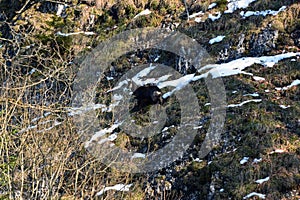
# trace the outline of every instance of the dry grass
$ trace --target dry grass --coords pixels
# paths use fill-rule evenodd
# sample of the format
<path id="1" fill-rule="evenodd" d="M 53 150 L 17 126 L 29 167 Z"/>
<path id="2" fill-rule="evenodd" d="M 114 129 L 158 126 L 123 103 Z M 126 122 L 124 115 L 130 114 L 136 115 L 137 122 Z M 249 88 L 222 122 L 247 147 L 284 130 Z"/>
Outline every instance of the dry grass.
<path id="1" fill-rule="evenodd" d="M 149 186 L 150 175 L 135 175 L 123 173 L 104 165 L 86 150 L 73 117 L 68 115 L 73 80 L 79 65 L 70 63 L 79 53 L 85 54 L 88 46 L 92 46 L 99 42 L 97 37 L 74 36 L 73 39 L 55 36 L 56 31 L 75 32 L 89 22 L 89 11 L 97 15 L 103 14 L 95 7 L 103 7 L 111 5 L 114 1 L 96 1 L 96 6 L 84 11 L 82 21 L 73 21 L 35 12 L 35 6 L 20 15 L 21 19 L 14 24 L 1 22 L 1 28 L 9 30 L 10 36 L 1 36 L 0 61 L 0 188 L 0 199 L 94 199 L 97 192 L 105 187 L 120 183 L 127 184 L 134 183 L 129 193 L 109 191 L 98 199 L 145 199 L 149 193 L 160 199 L 179 199 L 184 197 L 182 186 L 191 186 L 207 188 L 213 173 L 220 173 L 219 186 L 227 181 L 223 195 L 223 199 L 231 197 L 242 198 L 246 193 L 255 189 L 262 192 L 270 191 L 271 195 L 277 194 L 275 189 L 288 185 L 287 190 L 296 188 L 294 180 L 299 180 L 299 170 L 296 171 L 299 160 L 299 137 L 290 129 L 286 129 L 286 124 L 291 122 L 287 116 L 295 120 L 300 107 L 298 103 L 293 104 L 296 108 L 293 113 L 280 116 L 281 110 L 274 108 L 269 104 L 293 103 L 292 99 L 297 97 L 299 90 L 291 91 L 289 98 L 274 93 L 263 96 L 265 103 L 260 106 L 254 105 L 235 110 L 230 110 L 226 124 L 229 133 L 236 138 L 232 147 L 239 147 L 238 151 L 222 155 L 216 158 L 211 165 L 203 167 L 180 164 L 181 168 L 175 172 L 178 188 L 167 190 L 169 183 L 164 176 L 154 179 L 162 189 L 159 193 Z M 206 39 L 212 35 L 246 32 L 246 36 L 259 31 L 270 23 L 281 32 L 289 33 L 295 30 L 299 21 L 299 4 L 293 3 L 285 13 L 263 19 L 256 17 L 249 23 L 224 15 L 218 22 L 203 24 Z M 264 76 L 269 82 L 263 86 L 242 75 L 235 78 L 236 83 L 226 83 L 233 90 L 237 88 L 242 92 L 253 92 L 257 90 L 260 94 L 264 94 L 264 89 L 273 89 L 278 84 L 282 86 L 289 84 L 292 79 L 299 78 L 297 73 L 283 75 L 281 71 L 257 70 L 254 74 Z M 253 158 L 263 157 L 264 162 L 256 165 L 240 165 L 239 161 L 244 155 Z M 128 135 L 120 133 L 115 144 L 124 149 L 131 145 L 131 139 Z M 253 181 L 268 175 L 273 176 L 275 181 L 258 187 Z M 118 64 L 120 76 L 130 64 L 125 55 Z M 260 4 L 253 3 L 251 9 L 261 10 L 268 6 L 272 1 L 259 1 Z M 174 7 L 182 7 L 182 1 L 174 0 L 160 0 L 159 3 L 170 4 Z M 156 1 L 129 1 L 140 9 L 146 4 Z M 104 125 L 109 125 L 112 116 L 98 116 Z M 191 31 L 191 35 L 204 37 L 197 25 Z M 287 151 L 283 154 L 267 154 L 275 149 L 283 149 Z M 105 30 L 97 35 L 100 36 L 112 33 Z M 101 96 L 103 102 L 109 101 L 106 94 Z M 207 7 L 212 1 L 200 1 Z M 197 184 L 204 176 L 206 183 Z M 273 69 L 286 68 L 288 63 Z M 69 16 L 74 17 L 69 7 Z M 241 95 L 236 101 L 243 100 Z M 208 99 L 202 99 L 203 105 Z M 102 87 L 108 89 L 110 84 Z M 192 1 L 188 1 L 188 5 L 192 5 Z M 203 95 L 199 93 L 199 101 Z M 77 58 L 79 64 L 82 58 Z M 135 63 L 143 62 L 139 60 Z"/>

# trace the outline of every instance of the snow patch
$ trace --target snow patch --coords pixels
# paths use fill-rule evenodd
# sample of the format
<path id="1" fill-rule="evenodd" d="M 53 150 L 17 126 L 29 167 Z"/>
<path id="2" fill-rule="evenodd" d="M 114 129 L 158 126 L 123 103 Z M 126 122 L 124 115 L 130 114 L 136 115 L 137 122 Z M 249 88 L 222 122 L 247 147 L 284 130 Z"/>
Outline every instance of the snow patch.
<path id="1" fill-rule="evenodd" d="M 65 8 L 66 7 L 62 4 L 58 4 L 57 12 L 56 15 L 60 17 L 61 17 L 63 12 Z"/>
<path id="2" fill-rule="evenodd" d="M 287 90 L 295 86 L 300 85 L 300 80 L 298 79 L 296 80 L 295 80 L 289 85 L 282 88 L 281 87 L 277 87 L 274 89 L 278 91 L 283 90 Z"/>
<path id="3" fill-rule="evenodd" d="M 107 91 L 107 93 L 120 89 L 121 87 L 128 84 L 128 80 L 124 80 L 120 82 L 119 82 L 117 86 Z"/>
<path id="4" fill-rule="evenodd" d="M 200 22 L 204 22 L 201 17 L 196 17 L 194 20 L 195 22 L 200 23 Z"/>
<path id="5" fill-rule="evenodd" d="M 145 154 L 139 153 L 134 153 L 132 157 L 131 158 L 131 159 L 138 158 L 144 158 L 147 156 Z"/>
<path id="6" fill-rule="evenodd" d="M 121 122 L 122 123 L 117 123 L 112 125 L 110 128 L 106 128 L 96 132 L 95 133 L 91 138 L 89 141 L 85 142 L 85 148 L 88 148 L 91 143 L 101 137 L 108 133 L 111 133 L 123 123 Z M 107 141 L 114 141 L 112 140 L 116 139 L 117 135 L 115 134 L 113 134 L 107 138 L 105 138 L 101 140 L 100 139 L 100 143 L 103 143 Z"/>
<path id="7" fill-rule="evenodd" d="M 283 149 L 275 149 L 275 150 L 270 152 L 269 154 L 280 153 L 285 153 L 287 151 Z"/>
<path id="8" fill-rule="evenodd" d="M 143 80 L 141 80 L 141 78 L 147 76 L 150 72 L 156 68 L 156 66 L 151 64 L 150 65 L 150 66 L 142 70 L 135 75 L 132 79 L 132 81 L 136 83 L 137 85 L 141 86 L 145 84 Z"/>
<path id="9" fill-rule="evenodd" d="M 187 85 L 193 80 L 194 76 L 194 74 L 189 74 L 175 80 L 167 81 L 159 83 L 158 86 L 159 88 L 163 88 L 169 86 L 174 87 L 176 88 L 169 92 L 168 92 L 163 95 L 163 98 L 166 98 L 170 96 L 175 92 L 183 88 Z"/>
<path id="10" fill-rule="evenodd" d="M 106 187 L 104 188 L 96 194 L 96 196 L 100 196 L 104 194 L 104 192 L 108 191 L 109 190 L 124 191 L 129 191 L 130 187 L 134 184 L 123 185 L 125 184 L 117 184 L 117 185 L 109 187 Z"/>
<path id="11" fill-rule="evenodd" d="M 248 162 L 249 158 L 250 157 L 244 157 L 240 162 L 241 166 L 242 165 Z"/>
<path id="12" fill-rule="evenodd" d="M 252 163 L 252 164 L 256 164 L 262 161 L 262 158 L 255 158 Z"/>
<path id="13" fill-rule="evenodd" d="M 264 194 L 253 192 L 249 194 L 244 197 L 243 198 L 243 199 L 247 199 L 253 197 L 253 196 L 257 196 L 262 199 L 266 199 L 265 198 L 266 195 Z"/>
<path id="14" fill-rule="evenodd" d="M 176 127 L 173 125 L 169 127 L 164 127 L 161 132 L 165 132 L 166 131 L 170 128 Z"/>
<path id="15" fill-rule="evenodd" d="M 208 6 L 208 10 L 213 8 L 217 6 L 217 3 L 212 3 Z"/>
<path id="16" fill-rule="evenodd" d="M 250 99 L 252 100 L 248 100 L 243 102 L 239 104 L 230 104 L 226 107 L 230 108 L 235 107 L 240 107 L 244 105 L 245 104 L 252 102 L 260 102 L 263 100 L 259 99 Z"/>
<path id="17" fill-rule="evenodd" d="M 204 126 L 197 126 L 192 128 L 195 129 L 193 130 L 200 129 Z"/>
<path id="18" fill-rule="evenodd" d="M 208 18 L 212 20 L 213 21 L 217 20 L 217 19 L 221 18 L 221 12 L 216 12 L 218 13 L 213 14 L 215 15 L 209 14 Z"/>
<path id="19" fill-rule="evenodd" d="M 256 93 L 250 94 L 246 94 L 242 96 L 250 96 L 255 97 L 259 97 L 259 94 L 255 92 Z"/>
<path id="20" fill-rule="evenodd" d="M 287 105 L 279 105 L 279 107 L 283 109 L 286 109 L 292 106 L 289 105 L 285 106 Z"/>
<path id="21" fill-rule="evenodd" d="M 148 9 L 146 9 L 142 11 L 134 17 L 134 19 L 141 16 L 146 15 L 152 14 L 150 13 L 152 12 Z"/>
<path id="22" fill-rule="evenodd" d="M 253 76 L 253 79 L 256 81 L 265 81 L 265 78 L 257 76 Z"/>
<path id="23" fill-rule="evenodd" d="M 117 139 L 117 134 L 113 134 L 107 137 L 108 138 L 101 139 L 98 143 L 98 144 L 102 144 L 109 141 L 115 141 L 113 140 Z"/>
<path id="24" fill-rule="evenodd" d="M 228 7 L 228 11 L 227 9 L 224 13 L 232 13 L 236 10 L 243 8 L 247 8 L 251 3 L 257 1 L 255 0 L 228 0 L 228 2 L 229 2 L 227 6 Z"/>
<path id="25" fill-rule="evenodd" d="M 261 184 L 267 181 L 269 181 L 269 179 L 271 178 L 267 177 L 263 179 L 256 180 L 255 183 Z"/>
<path id="26" fill-rule="evenodd" d="M 92 110 L 96 110 L 100 108 L 101 108 L 103 112 L 105 110 L 107 109 L 106 105 L 102 104 L 90 104 L 80 107 L 74 107 L 68 110 L 69 111 L 68 116 L 72 116 L 79 115 Z"/>
<path id="27" fill-rule="evenodd" d="M 271 15 L 275 16 L 276 15 L 280 12 L 284 11 L 286 8 L 286 6 L 282 6 L 278 11 L 271 10 L 259 11 L 246 11 L 248 12 L 241 11 L 240 15 L 244 18 L 246 18 L 254 15 L 255 16 L 264 16 Z"/>
<path id="28" fill-rule="evenodd" d="M 63 37 L 66 37 L 74 35 L 82 34 L 90 36 L 91 35 L 95 35 L 95 33 L 93 32 L 84 32 L 84 31 L 69 33 L 63 33 L 60 31 L 59 31 L 55 34 Z"/>
<path id="29" fill-rule="evenodd" d="M 209 41 L 209 44 L 213 44 L 219 42 L 220 42 L 226 37 L 224 36 L 218 36 L 214 38 Z"/>
<path id="30" fill-rule="evenodd" d="M 247 74 L 252 76 L 252 74 L 244 72 L 242 70 L 254 64 L 260 64 L 264 66 L 271 67 L 273 67 L 275 64 L 284 59 L 300 55 L 300 52 L 295 53 L 291 52 L 289 53 L 285 53 L 272 56 L 252 57 L 244 57 L 227 63 L 217 64 L 209 64 L 199 69 L 198 72 L 201 72 L 210 69 L 206 74 L 211 73 L 213 78 L 229 76 L 239 74 Z M 202 76 L 206 77 L 204 74 Z M 296 81 L 294 84 L 297 83 Z"/>
<path id="31" fill-rule="evenodd" d="M 189 19 L 197 17 L 201 15 L 205 15 L 204 14 L 201 10 L 200 12 L 194 13 L 191 15 L 189 15 Z"/>
<path id="32" fill-rule="evenodd" d="M 54 124 L 52 126 L 42 130 L 37 131 L 37 133 L 42 133 L 46 131 L 48 131 L 61 124 L 63 123 L 61 122 L 56 121 L 58 120 L 54 120 Z M 48 120 L 50 121 L 45 121 L 48 122 L 53 122 L 53 120 Z"/>
<path id="33" fill-rule="evenodd" d="M 294 53 L 286 53 L 273 56 L 251 57 L 246 57 L 231 61 L 231 62 L 219 64 L 210 64 L 206 65 L 198 70 L 199 74 L 200 73 L 205 71 L 205 73 L 199 75 L 191 74 L 186 75 L 178 79 L 169 81 L 161 82 L 158 79 L 158 85 L 157 85 L 160 89 L 168 86 L 175 87 L 172 91 L 168 92 L 163 95 L 163 98 L 166 98 L 170 96 L 175 92 L 183 88 L 191 82 L 193 81 L 197 81 L 201 79 L 206 78 L 210 73 L 212 76 L 212 78 L 224 77 L 239 74 L 245 74 L 253 76 L 252 74 L 244 72 L 243 70 L 248 67 L 254 64 L 260 64 L 264 66 L 269 65 L 270 61 L 273 65 L 284 59 L 300 55 L 300 52 Z M 250 100 L 237 105 L 231 105 L 228 107 L 234 107 L 243 105 L 249 102 L 259 102 L 262 100 L 256 99 L 254 100 Z M 294 85 L 299 82 L 295 82 L 291 85 Z"/>
<path id="34" fill-rule="evenodd" d="M 299 85 L 300 85 L 300 80 L 296 79 L 298 80 L 295 80 L 289 85 L 283 88 L 283 90 L 287 90 L 292 87 Z"/>
<path id="35" fill-rule="evenodd" d="M 199 162 L 199 163 L 203 161 L 204 160 L 202 160 L 198 158 L 197 158 L 192 161 L 198 162 Z"/>

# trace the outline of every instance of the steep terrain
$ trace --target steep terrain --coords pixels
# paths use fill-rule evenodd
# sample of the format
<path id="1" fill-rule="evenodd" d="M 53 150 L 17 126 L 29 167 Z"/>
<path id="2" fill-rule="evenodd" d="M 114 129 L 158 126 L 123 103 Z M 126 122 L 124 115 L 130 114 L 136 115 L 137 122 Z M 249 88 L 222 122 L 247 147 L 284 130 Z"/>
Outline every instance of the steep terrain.
<path id="1" fill-rule="evenodd" d="M 207 0 L 191 1 L 167 0 L 132 0 L 128 1 L 106 0 L 76 0 L 54 1 L 0 0 L 0 118 L 1 122 L 0 147 L 0 199 L 180 199 L 184 200 L 205 199 L 300 199 L 300 19 L 300 4 L 298 0 Z M 98 84 L 93 106 L 80 109 L 71 108 L 75 92 L 74 83 L 80 69 L 91 51 L 100 43 L 124 31 L 143 27 L 159 27 L 171 33 L 177 31 L 183 33 L 202 45 L 210 57 L 200 69 L 192 65 L 190 60 L 161 49 L 141 49 L 121 55 L 108 67 Z M 127 87 L 119 83 L 125 73 L 147 63 L 169 65 L 179 73 L 173 81 L 163 76 L 159 77 L 156 84 L 165 96 L 163 106 L 166 110 L 166 122 L 157 135 L 142 138 L 129 135 L 115 119 L 118 113 L 113 112 L 122 97 L 113 92 Z M 135 159 L 144 159 L 147 153 L 155 152 L 170 143 L 180 129 L 182 109 L 179 99 L 168 93 L 171 87 L 181 93 L 187 85 L 191 86 L 197 98 L 201 117 L 193 127 L 197 134 L 184 154 L 164 168 L 146 173 L 131 173 L 112 167 L 117 155 L 111 159 L 112 165 L 105 164 L 87 150 L 95 143 L 108 143 L 121 149 L 136 152 Z M 220 140 L 207 155 L 201 158 L 201 146 L 211 125 L 212 111 L 211 98 L 204 78 L 210 78 L 208 74 L 224 83 L 226 94 L 226 116 Z M 97 111 L 97 121 L 101 126 L 96 134 L 84 135 L 77 127 L 77 116 L 89 110 Z M 142 112 L 132 112 L 131 117 L 137 125 L 154 127 L 157 122 L 150 119 L 155 115 L 145 108 Z M 153 76 L 151 65 L 145 75 Z M 133 98 L 129 104 L 135 103 Z M 184 106 L 189 108 L 195 105 Z"/>

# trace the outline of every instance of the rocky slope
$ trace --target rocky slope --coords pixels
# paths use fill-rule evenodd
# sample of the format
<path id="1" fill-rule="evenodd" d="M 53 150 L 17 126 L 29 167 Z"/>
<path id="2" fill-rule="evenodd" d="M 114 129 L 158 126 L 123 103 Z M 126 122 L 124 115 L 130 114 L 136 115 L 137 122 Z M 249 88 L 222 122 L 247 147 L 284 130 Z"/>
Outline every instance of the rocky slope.
<path id="1" fill-rule="evenodd" d="M 52 1 L 0 0 L 0 80 L 2 84 L 0 92 L 0 117 L 1 121 L 0 150 L 0 199 L 182 199 L 186 200 L 201 199 L 300 199 L 300 193 L 300 63 L 300 3 L 296 0 L 241 0 L 237 1 L 215 0 L 188 1 L 168 0 L 134 0 L 130 1 L 96 0 L 82 1 L 78 0 Z M 205 157 L 199 157 L 200 148 L 210 125 L 210 98 L 203 78 L 188 82 L 196 94 L 203 118 L 198 124 L 197 135 L 184 155 L 164 168 L 153 172 L 136 174 L 121 172 L 114 168 L 103 164 L 87 151 L 81 135 L 76 126 L 76 116 L 70 107 L 73 93 L 73 82 L 80 67 L 89 52 L 100 43 L 126 30 L 145 27 L 160 27 L 170 31 L 179 31 L 192 38 L 204 47 L 211 57 L 209 70 L 216 68 L 223 70 L 222 80 L 226 89 L 226 117 L 221 139 Z M 99 83 L 95 103 L 111 108 L 113 97 L 107 92 L 117 85 L 117 81 L 128 71 L 138 65 L 149 63 L 160 63 L 175 68 L 184 78 L 201 76 L 201 72 L 185 59 L 170 52 L 155 49 L 139 50 L 121 56 L 113 62 Z M 138 152 L 141 159 L 146 152 L 154 152 L 169 143 L 176 135 L 180 122 L 180 107 L 176 98 L 170 97 L 166 103 L 168 120 L 159 134 L 144 140 L 130 136 L 119 127 L 105 133 L 117 135 L 113 144 L 121 148 Z M 114 124 L 114 113 L 107 109 L 102 113 L 103 107 L 97 107 L 97 118 L 104 130 L 109 130 Z M 145 114 L 132 116 L 137 123 L 149 125 L 149 115 Z M 167 88 L 162 88 L 163 93 L 167 92 Z"/>

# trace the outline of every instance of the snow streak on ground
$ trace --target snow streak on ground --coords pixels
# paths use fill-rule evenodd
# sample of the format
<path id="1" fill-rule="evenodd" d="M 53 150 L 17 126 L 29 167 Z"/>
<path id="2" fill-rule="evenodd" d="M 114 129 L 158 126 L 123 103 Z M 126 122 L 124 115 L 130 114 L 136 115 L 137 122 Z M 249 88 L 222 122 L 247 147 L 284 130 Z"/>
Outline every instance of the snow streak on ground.
<path id="1" fill-rule="evenodd" d="M 274 16 L 283 11 L 286 9 L 286 6 L 282 6 L 278 11 L 271 10 L 259 11 L 246 11 L 248 12 L 241 11 L 240 14 L 243 18 L 246 18 L 252 16 L 261 16 L 259 15 L 263 16 L 272 15 Z"/>
<path id="2" fill-rule="evenodd" d="M 59 31 L 56 33 L 56 35 L 66 37 L 74 35 L 83 34 L 88 36 L 90 35 L 94 35 L 97 33 L 91 32 L 84 32 L 84 31 L 69 33 L 63 33 Z"/>
<path id="3" fill-rule="evenodd" d="M 278 87 L 274 89 L 278 90 L 287 90 L 295 86 L 300 85 L 300 80 L 298 79 L 295 80 L 289 85 L 282 88 Z"/>
<path id="4" fill-rule="evenodd" d="M 255 158 L 252 163 L 253 164 L 257 164 L 262 161 L 262 158 Z"/>
<path id="5" fill-rule="evenodd" d="M 227 9 L 224 13 L 232 13 L 236 10 L 243 8 L 243 9 L 248 7 L 251 3 L 257 1 L 255 0 L 228 0 L 228 2 L 229 2 L 227 6 L 228 7 L 228 11 Z"/>
<path id="6" fill-rule="evenodd" d="M 300 56 L 300 52 L 294 53 L 290 52 L 292 53 L 286 53 L 273 56 L 252 57 L 244 57 L 227 63 L 207 65 L 199 69 L 198 72 L 202 72 L 206 70 L 210 70 L 207 72 L 212 74 L 213 78 L 229 76 L 239 74 L 247 74 L 253 76 L 253 74 L 244 72 L 243 70 L 248 67 L 249 67 L 254 64 L 258 64 L 262 65 L 266 67 L 272 67 L 280 61 L 284 59 L 291 58 L 291 57 Z"/>
<path id="7" fill-rule="evenodd" d="M 253 196 L 257 196 L 262 199 L 266 199 L 265 198 L 266 195 L 264 194 L 253 192 L 247 195 L 248 196 L 243 197 L 243 199 L 247 199 L 253 197 Z"/>
<path id="8" fill-rule="evenodd" d="M 168 87 L 169 86 L 174 87 L 174 89 L 164 94 L 163 98 L 169 97 L 177 91 L 182 89 L 190 83 L 194 81 L 205 78 L 210 74 L 215 78 L 229 76 L 239 74 L 246 74 L 255 77 L 253 74 L 244 72 L 243 70 L 248 67 L 254 64 L 259 64 L 265 67 L 272 67 L 281 60 L 298 56 L 300 56 L 300 52 L 295 53 L 289 53 L 281 54 L 273 56 L 251 57 L 246 57 L 231 61 L 231 62 L 219 64 L 210 64 L 203 67 L 198 70 L 198 73 L 205 72 L 205 73 L 199 75 L 195 74 L 189 74 L 181 77 L 181 78 L 173 80 L 168 80 L 172 75 L 167 75 L 154 79 L 155 78 L 150 78 L 143 80 L 142 78 L 146 77 L 152 70 L 155 70 L 156 66 L 153 64 L 141 71 L 135 76 L 131 79 L 127 79 L 123 81 L 119 82 L 117 86 L 106 92 L 111 92 L 120 89 L 125 88 L 132 82 L 138 85 L 143 85 L 149 83 L 155 83 L 160 88 Z M 70 116 L 74 116 L 78 115 L 94 110 L 101 109 L 102 112 L 111 112 L 115 106 L 117 106 L 122 98 L 122 96 L 118 95 L 114 95 L 112 99 L 113 99 L 113 103 L 108 106 L 101 104 L 93 104 L 87 105 L 83 107 L 77 108 L 73 108 L 69 109 L 68 114 Z M 254 99 L 246 101 L 237 104 L 233 104 L 227 106 L 229 107 L 238 107 L 250 102 L 260 102 L 262 99 Z M 275 88 L 278 90 L 286 90 L 291 88 L 300 84 L 300 80 L 294 80 L 291 84 L 282 88 Z M 37 128 L 37 125 L 31 125 L 18 132 L 21 133 Z M 102 130 L 103 132 L 108 133 L 114 130 L 116 125 L 112 125 L 112 127 L 107 129 Z M 46 117 L 46 113 L 45 116 L 39 117 L 32 120 L 32 124 L 33 123 Z M 58 122 L 54 122 L 52 128 L 61 124 Z M 100 134 L 97 132 L 90 141 L 91 142 L 95 137 L 98 138 L 97 134 Z M 107 139 L 111 141 L 115 138 L 114 137 L 110 138 Z M 261 78 L 256 80 L 265 80 Z M 48 116 L 51 113 L 47 113 Z"/>
<path id="9" fill-rule="evenodd" d="M 255 97 L 259 97 L 259 94 L 258 93 L 255 93 L 251 94 L 245 94 L 242 96 L 250 96 Z"/>
<path id="10" fill-rule="evenodd" d="M 280 153 L 278 154 L 283 153 L 288 152 L 286 150 L 282 149 L 276 149 L 273 151 L 269 152 L 269 154 Z"/>
<path id="11" fill-rule="evenodd" d="M 209 44 L 213 44 L 219 42 L 220 42 L 226 37 L 224 36 L 218 36 L 214 38 L 209 41 Z"/>
<path id="12" fill-rule="evenodd" d="M 253 76 L 253 79 L 256 81 L 265 81 L 265 78 L 257 76 Z"/>
<path id="13" fill-rule="evenodd" d="M 285 106 L 287 105 L 279 105 L 280 108 L 285 109 L 289 108 L 291 106 L 289 105 Z"/>
<path id="14" fill-rule="evenodd" d="M 217 3 L 212 3 L 208 6 L 208 10 L 213 8 L 217 6 Z"/>
<path id="15" fill-rule="evenodd" d="M 256 183 L 261 184 L 267 181 L 269 181 L 270 178 L 269 177 L 265 177 L 267 178 L 257 180 L 255 181 Z"/>
<path id="16" fill-rule="evenodd" d="M 208 18 L 212 20 L 213 21 L 217 20 L 217 19 L 221 18 L 222 14 L 221 16 L 221 12 L 216 12 L 214 15 L 210 14 L 209 14 Z"/>
<path id="17" fill-rule="evenodd" d="M 138 158 L 146 158 L 146 155 L 142 153 L 134 153 L 134 154 L 131 158 L 131 159 Z"/>
<path id="18" fill-rule="evenodd" d="M 62 12 L 64 11 L 65 7 L 66 6 L 62 4 L 58 4 L 57 12 L 56 15 L 60 17 L 62 16 Z"/>
<path id="19" fill-rule="evenodd" d="M 104 136 L 109 133 L 111 133 L 123 123 L 118 123 L 113 125 L 109 128 L 106 128 L 96 132 L 95 133 L 91 138 L 90 140 L 85 143 L 85 147 L 87 148 L 93 141 L 97 141 L 100 138 Z M 101 139 L 98 143 L 101 144 L 107 141 L 112 141 L 116 139 L 117 137 L 117 135 L 115 134 L 110 135 L 108 138 Z"/>
<path id="20" fill-rule="evenodd" d="M 151 14 L 151 11 L 148 9 L 146 9 L 142 11 L 133 18 L 136 18 L 144 15 L 148 15 Z"/>
<path id="21" fill-rule="evenodd" d="M 245 104 L 252 102 L 260 102 L 263 100 L 259 99 L 250 99 L 252 100 L 248 100 L 238 104 L 231 104 L 226 107 L 230 108 L 235 107 L 240 107 L 244 105 Z"/>
<path id="22" fill-rule="evenodd" d="M 129 191 L 130 187 L 134 184 L 123 185 L 125 184 L 116 184 L 116 185 L 108 187 L 103 188 L 103 189 L 96 194 L 96 196 L 100 196 L 104 194 L 104 192 L 108 191 L 109 190 L 124 191 Z"/>
<path id="23" fill-rule="evenodd" d="M 244 157 L 240 162 L 241 166 L 242 165 L 248 162 L 249 158 L 250 157 Z"/>
<path id="24" fill-rule="evenodd" d="M 189 15 L 189 19 L 191 19 L 205 14 L 201 11 L 200 12 L 194 13 L 191 15 Z"/>
<path id="25" fill-rule="evenodd" d="M 205 15 L 209 17 L 206 19 L 212 19 L 210 20 L 214 21 L 218 19 L 222 16 L 221 12 L 210 13 L 210 10 L 217 6 L 217 3 L 213 3 L 208 6 L 208 12 L 205 13 L 201 11 L 197 13 L 195 13 L 189 16 L 189 19 L 194 18 L 195 18 L 194 21 L 198 23 L 202 22 L 206 21 L 201 19 Z M 228 0 L 227 10 L 223 12 L 226 14 L 229 14 L 234 12 L 239 9 L 245 9 L 252 3 L 256 1 L 257 0 Z M 240 14 L 244 19 L 251 16 L 263 16 L 272 15 L 274 16 L 283 11 L 287 8 L 286 6 L 282 6 L 278 11 L 273 10 L 255 11 L 241 11 Z M 200 16 L 202 17 L 197 17 Z"/>

